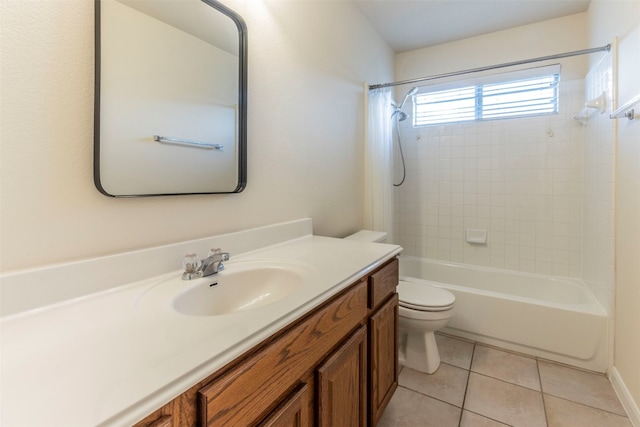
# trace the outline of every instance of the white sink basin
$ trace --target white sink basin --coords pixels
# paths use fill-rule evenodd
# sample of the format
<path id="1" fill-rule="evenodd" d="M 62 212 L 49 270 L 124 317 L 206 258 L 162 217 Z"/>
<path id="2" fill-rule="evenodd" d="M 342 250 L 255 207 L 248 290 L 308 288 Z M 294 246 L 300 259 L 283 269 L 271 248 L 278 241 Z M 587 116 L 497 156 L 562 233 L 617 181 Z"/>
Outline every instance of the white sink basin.
<path id="1" fill-rule="evenodd" d="M 300 287 L 304 283 L 304 279 L 299 273 L 285 268 L 263 266 L 257 268 L 235 271 L 226 271 L 198 280 L 199 283 L 176 296 L 172 304 L 173 308 L 179 313 L 196 316 L 211 316 L 222 315 L 264 307 L 285 297 Z"/>
<path id="2" fill-rule="evenodd" d="M 283 259 L 246 259 L 231 260 L 225 263 L 225 270 L 207 277 L 191 280 L 181 280 L 182 272 L 175 272 L 159 277 L 157 281 L 150 279 L 150 285 L 137 299 L 135 304 L 141 312 L 150 313 L 166 312 L 181 315 L 207 317 L 246 313 L 278 302 L 287 303 L 282 300 L 292 297 L 291 304 L 295 304 L 296 298 L 307 289 L 317 285 L 318 271 L 306 263 Z"/>

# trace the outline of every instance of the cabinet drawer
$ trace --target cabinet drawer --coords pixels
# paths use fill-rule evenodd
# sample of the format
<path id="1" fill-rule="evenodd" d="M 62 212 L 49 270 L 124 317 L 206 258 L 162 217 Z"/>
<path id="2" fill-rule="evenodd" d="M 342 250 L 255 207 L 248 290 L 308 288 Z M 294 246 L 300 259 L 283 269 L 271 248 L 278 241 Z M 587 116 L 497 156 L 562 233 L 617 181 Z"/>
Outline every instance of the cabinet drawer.
<path id="1" fill-rule="evenodd" d="M 396 288 L 398 284 L 399 262 L 397 258 L 395 258 L 379 270 L 372 274 L 369 278 L 369 308 L 375 308 L 390 296 L 396 292 Z"/>
<path id="2" fill-rule="evenodd" d="M 367 316 L 367 289 L 366 282 L 362 281 L 344 294 L 338 297 L 310 316 L 303 319 L 277 339 L 258 349 L 243 362 L 198 392 L 201 410 L 201 426 L 230 426 L 253 425 L 271 409 L 274 402 L 278 402 L 299 380 L 323 358 L 352 330 Z"/>

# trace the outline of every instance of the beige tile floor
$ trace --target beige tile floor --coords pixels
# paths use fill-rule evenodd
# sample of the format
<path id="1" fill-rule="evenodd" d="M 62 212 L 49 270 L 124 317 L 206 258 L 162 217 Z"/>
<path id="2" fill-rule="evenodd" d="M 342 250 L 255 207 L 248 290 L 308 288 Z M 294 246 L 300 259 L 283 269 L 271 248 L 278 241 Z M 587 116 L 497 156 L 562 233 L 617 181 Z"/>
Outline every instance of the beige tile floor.
<path id="1" fill-rule="evenodd" d="M 444 335 L 436 335 L 442 362 L 439 369 L 431 376 L 406 368 L 401 369 L 398 388 L 377 427 L 624 427 L 632 427 L 608 380 L 605 376 L 494 348 Z"/>

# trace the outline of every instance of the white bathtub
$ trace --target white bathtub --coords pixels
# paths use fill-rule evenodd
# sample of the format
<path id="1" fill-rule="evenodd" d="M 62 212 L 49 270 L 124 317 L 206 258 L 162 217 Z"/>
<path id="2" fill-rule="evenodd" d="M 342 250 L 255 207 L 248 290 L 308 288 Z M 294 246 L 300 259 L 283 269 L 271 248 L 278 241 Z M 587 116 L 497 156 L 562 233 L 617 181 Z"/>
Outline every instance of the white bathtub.
<path id="1" fill-rule="evenodd" d="M 403 255 L 400 259 L 400 280 L 430 284 L 450 290 L 456 297 L 454 316 L 442 332 L 484 343 L 604 373 L 607 368 L 607 335 L 608 315 L 582 281 L 576 280 L 425 259 Z"/>

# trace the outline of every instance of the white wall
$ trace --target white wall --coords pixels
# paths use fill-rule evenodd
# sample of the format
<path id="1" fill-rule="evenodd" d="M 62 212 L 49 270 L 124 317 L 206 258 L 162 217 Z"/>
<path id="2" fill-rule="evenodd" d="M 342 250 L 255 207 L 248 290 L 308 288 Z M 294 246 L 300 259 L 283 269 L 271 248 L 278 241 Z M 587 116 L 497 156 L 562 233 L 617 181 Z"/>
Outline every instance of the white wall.
<path id="1" fill-rule="evenodd" d="M 616 241 L 615 250 L 616 262 L 615 266 L 616 276 L 614 366 L 626 388 L 627 396 L 630 400 L 635 412 L 630 414 L 637 424 L 640 420 L 640 372 L 639 368 L 640 350 L 640 255 L 640 120 L 617 119 L 616 179 L 615 190 L 616 210 L 615 227 Z M 616 105 L 621 105 L 640 93 L 640 79 L 638 78 L 640 65 L 640 0 L 592 0 L 588 11 L 590 32 L 590 40 L 592 44 L 607 43 L 618 36 L 619 42 L 617 67 L 618 91 Z"/>
<path id="2" fill-rule="evenodd" d="M 241 194 L 130 199 L 114 199 L 103 196 L 94 188 L 92 176 L 93 102 L 93 1 L 3 0 L 0 4 L 1 92 L 0 237 L 1 270 L 6 271 L 153 246 L 302 217 L 313 217 L 316 234 L 339 236 L 355 231 L 362 225 L 363 81 L 378 82 L 393 80 L 393 53 L 355 8 L 347 2 L 241 1 L 223 1 L 246 19 L 249 37 L 248 186 Z"/>
<path id="3" fill-rule="evenodd" d="M 522 26 L 417 50 L 401 53 L 396 56 L 396 79 L 402 80 L 499 64 L 588 48 L 586 13 L 581 13 L 538 23 Z M 583 56 L 562 60 L 564 78 L 570 80 L 584 77 L 588 60 Z"/>

